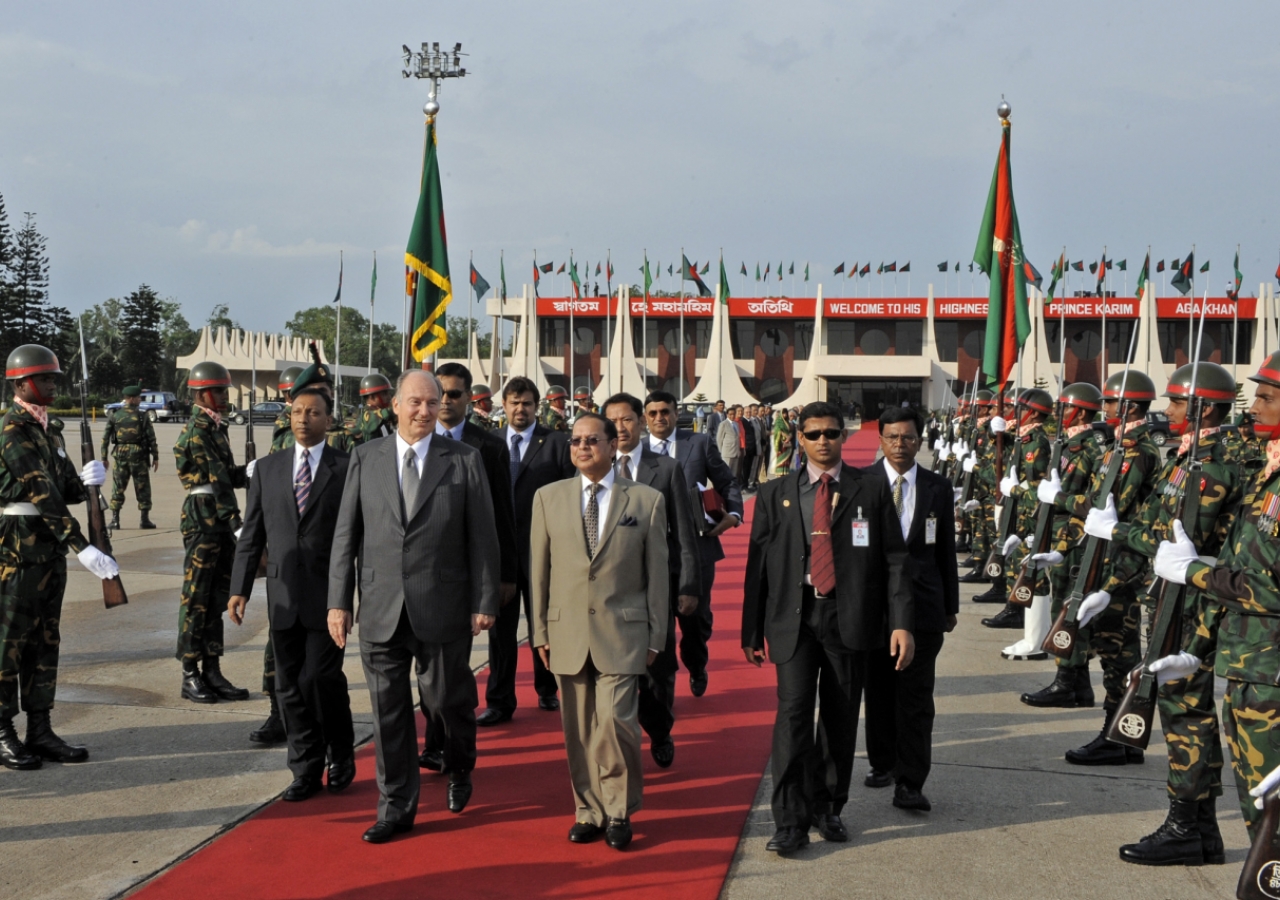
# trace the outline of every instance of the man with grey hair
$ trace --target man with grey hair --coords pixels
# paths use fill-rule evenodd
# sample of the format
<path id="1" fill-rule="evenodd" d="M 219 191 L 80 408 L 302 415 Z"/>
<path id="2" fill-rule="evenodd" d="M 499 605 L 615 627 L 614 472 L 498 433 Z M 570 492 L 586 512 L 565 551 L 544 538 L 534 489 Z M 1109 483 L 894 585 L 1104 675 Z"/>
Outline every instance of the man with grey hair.
<path id="1" fill-rule="evenodd" d="M 335 532 L 329 572 L 328 623 L 332 639 L 342 648 L 352 627 L 355 578 L 361 578 L 361 657 L 371 698 L 380 796 L 377 822 L 362 835 L 366 842 L 383 843 L 413 827 L 419 796 L 418 749 L 410 671 L 416 661 L 420 693 L 443 729 L 443 770 L 449 777 L 447 800 L 450 812 L 461 813 L 472 794 L 471 772 L 475 764 L 477 687 L 468 662 L 474 637 L 491 626 L 499 608 L 499 547 L 490 492 L 480 453 L 463 442 L 433 439 L 442 391 L 432 374 L 413 369 L 400 376 L 393 405 L 398 420 L 396 436 L 362 445 L 352 454 Z"/>

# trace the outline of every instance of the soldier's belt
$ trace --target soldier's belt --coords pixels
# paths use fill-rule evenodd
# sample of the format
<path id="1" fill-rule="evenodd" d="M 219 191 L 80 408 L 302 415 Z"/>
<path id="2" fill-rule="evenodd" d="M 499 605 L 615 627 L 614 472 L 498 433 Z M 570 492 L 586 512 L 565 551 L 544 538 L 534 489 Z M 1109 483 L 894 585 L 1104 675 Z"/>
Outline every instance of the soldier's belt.
<path id="1" fill-rule="evenodd" d="M 208 495 L 215 495 L 217 492 L 215 486 L 206 484 L 207 485 L 198 485 L 188 489 L 187 493 L 190 495 L 199 495 L 203 494 Z"/>
<path id="2" fill-rule="evenodd" d="M 37 516 L 41 514 L 34 504 L 29 502 L 15 502 L 4 505 L 0 510 L 0 514 L 7 516 Z"/>

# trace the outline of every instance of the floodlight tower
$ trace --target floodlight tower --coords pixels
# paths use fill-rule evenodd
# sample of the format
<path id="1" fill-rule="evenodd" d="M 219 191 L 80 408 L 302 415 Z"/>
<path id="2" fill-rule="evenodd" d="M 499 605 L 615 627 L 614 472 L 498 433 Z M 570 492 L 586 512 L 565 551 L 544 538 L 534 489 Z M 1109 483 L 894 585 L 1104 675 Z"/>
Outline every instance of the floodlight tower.
<path id="1" fill-rule="evenodd" d="M 403 61 L 402 77 L 429 78 L 432 83 L 428 101 L 423 107 L 423 111 L 429 121 L 433 121 L 439 110 L 438 97 L 441 79 L 466 77 L 467 70 L 461 66 L 461 57 L 465 55 L 461 51 L 462 43 L 455 43 L 453 50 L 441 51 L 439 42 L 422 42 L 420 51 L 413 51 L 406 45 L 402 45 Z"/>

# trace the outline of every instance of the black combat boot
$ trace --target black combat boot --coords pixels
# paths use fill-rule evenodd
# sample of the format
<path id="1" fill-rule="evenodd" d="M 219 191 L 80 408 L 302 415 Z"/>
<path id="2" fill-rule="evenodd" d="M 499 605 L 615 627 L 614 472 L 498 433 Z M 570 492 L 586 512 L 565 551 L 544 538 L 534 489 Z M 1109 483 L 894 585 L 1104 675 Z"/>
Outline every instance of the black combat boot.
<path id="1" fill-rule="evenodd" d="M 1065 756 L 1066 761 L 1073 764 L 1091 766 L 1114 765 L 1125 765 L 1131 763 L 1143 763 L 1144 755 L 1142 750 L 1111 742 L 1106 739 L 1105 735 L 1115 711 L 1115 707 L 1104 705 L 1104 722 L 1100 733 L 1091 741 L 1082 747 L 1066 751 Z"/>
<path id="2" fill-rule="evenodd" d="M 203 678 L 205 683 L 220 699 L 233 701 L 248 700 L 250 693 L 248 689 L 236 687 L 223 676 L 220 669 L 220 658 L 215 656 L 204 657 L 203 672 Z"/>
<path id="3" fill-rule="evenodd" d="M 46 761 L 65 763 L 77 763 L 87 761 L 90 755 L 86 747 L 67 744 L 52 730 L 49 710 L 27 712 L 27 729 L 25 745 L 27 750 Z"/>
<path id="4" fill-rule="evenodd" d="M 209 688 L 202 677 L 196 662 L 183 662 L 183 678 L 181 694 L 183 698 L 199 703 L 218 703 L 218 695 Z"/>
<path id="5" fill-rule="evenodd" d="M 967 536 L 958 540 L 956 546 L 956 550 L 957 554 L 964 553 L 970 553 L 972 548 L 971 541 Z"/>
<path id="6" fill-rule="evenodd" d="M 1212 797 L 1199 801 L 1197 807 L 1197 823 L 1200 834 L 1203 858 L 1204 864 L 1215 865 L 1225 865 L 1225 851 L 1223 839 L 1219 830 L 1216 814 L 1216 798 Z"/>
<path id="7" fill-rule="evenodd" d="M 1118 852 L 1122 861 L 1143 865 L 1156 866 L 1174 865 L 1197 866 L 1204 864 L 1201 836 L 1198 824 L 1199 802 L 1173 799 L 1166 820 L 1158 829 L 1135 844 L 1123 845 Z"/>
<path id="8" fill-rule="evenodd" d="M 41 768 L 42 760 L 27 749 L 19 739 L 11 716 L 0 716 L 0 764 L 7 768 L 17 770 L 29 770 Z"/>
<path id="9" fill-rule="evenodd" d="M 1094 696 L 1086 666 L 1074 667 L 1059 665 L 1056 670 L 1054 681 L 1047 687 L 1035 692 L 1023 693 L 1020 698 L 1023 703 L 1036 707 L 1048 707 L 1067 708 L 1090 707 L 1094 706 Z"/>
<path id="10" fill-rule="evenodd" d="M 155 529 L 157 526 L 153 523 L 149 517 L 149 511 L 141 511 L 140 529 Z"/>
<path id="11" fill-rule="evenodd" d="M 964 568 L 975 569 L 979 567 L 983 564 L 984 560 L 975 555 L 972 554 L 958 564 L 959 568 Z M 958 548 L 958 552 L 962 552 Z"/>
<path id="12" fill-rule="evenodd" d="M 989 628 L 1006 629 L 1022 629 L 1024 626 L 1025 608 L 1011 603 L 1006 603 L 1004 609 L 995 616 L 982 619 L 981 624 Z"/>
<path id="13" fill-rule="evenodd" d="M 120 510 L 113 510 L 112 515 L 112 519 L 109 526 L 110 530 L 118 530 L 122 527 L 120 520 Z"/>
<path id="14" fill-rule="evenodd" d="M 286 733 L 283 721 L 280 715 L 278 703 L 274 692 L 269 692 L 268 697 L 270 701 L 270 712 L 268 717 L 258 729 L 250 733 L 249 738 L 252 742 L 263 744 L 277 744 L 286 741 Z"/>
<path id="15" fill-rule="evenodd" d="M 959 577 L 959 583 L 989 583 L 990 580 L 983 570 L 983 561 L 979 560 L 974 564 L 974 568 L 969 572 Z"/>
<path id="16" fill-rule="evenodd" d="M 1003 583 L 993 584 L 989 590 L 981 594 L 976 595 L 972 598 L 973 602 L 980 603 L 1006 603 L 1006 598 Z"/>

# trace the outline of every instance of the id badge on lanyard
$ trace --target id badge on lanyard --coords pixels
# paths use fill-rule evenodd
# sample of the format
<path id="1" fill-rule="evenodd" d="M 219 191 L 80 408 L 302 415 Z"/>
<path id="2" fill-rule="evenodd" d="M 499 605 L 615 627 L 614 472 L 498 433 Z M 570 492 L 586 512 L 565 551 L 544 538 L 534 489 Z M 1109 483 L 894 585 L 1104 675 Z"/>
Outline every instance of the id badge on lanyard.
<path id="1" fill-rule="evenodd" d="M 938 522 L 935 514 L 931 514 L 926 518 L 925 525 L 925 541 L 926 545 L 935 545 L 937 541 L 937 528 Z"/>
<path id="2" fill-rule="evenodd" d="M 857 547 L 869 547 L 869 522 L 863 515 L 863 511 L 862 507 L 858 507 L 856 516 L 851 523 L 852 533 L 852 546 Z"/>

